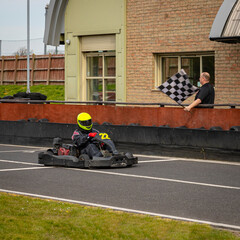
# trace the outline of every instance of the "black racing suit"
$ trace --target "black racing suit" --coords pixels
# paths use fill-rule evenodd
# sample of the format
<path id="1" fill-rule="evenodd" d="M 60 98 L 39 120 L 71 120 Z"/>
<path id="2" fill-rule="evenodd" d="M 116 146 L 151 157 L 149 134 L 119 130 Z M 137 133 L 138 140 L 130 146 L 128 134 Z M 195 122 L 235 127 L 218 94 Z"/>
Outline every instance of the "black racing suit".
<path id="1" fill-rule="evenodd" d="M 95 133 L 94 132 L 98 133 L 100 132 L 95 129 L 91 129 L 90 131 L 86 131 L 79 128 L 75 130 L 72 136 L 73 143 L 77 146 L 80 151 L 81 154 L 86 154 L 91 158 L 94 156 L 101 157 L 102 155 L 99 148 L 98 149 L 97 143 L 94 139 L 88 136 L 89 133 L 91 132 Z"/>

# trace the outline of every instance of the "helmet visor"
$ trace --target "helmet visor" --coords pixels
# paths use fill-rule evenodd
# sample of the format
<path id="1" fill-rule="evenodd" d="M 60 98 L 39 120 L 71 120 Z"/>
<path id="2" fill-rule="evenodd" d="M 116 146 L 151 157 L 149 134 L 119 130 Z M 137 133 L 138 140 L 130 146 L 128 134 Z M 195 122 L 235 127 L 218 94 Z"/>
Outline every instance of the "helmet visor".
<path id="1" fill-rule="evenodd" d="M 78 120 L 79 124 L 83 126 L 86 126 L 87 127 L 92 125 L 92 121 L 90 118 L 89 120 L 83 121 Z"/>

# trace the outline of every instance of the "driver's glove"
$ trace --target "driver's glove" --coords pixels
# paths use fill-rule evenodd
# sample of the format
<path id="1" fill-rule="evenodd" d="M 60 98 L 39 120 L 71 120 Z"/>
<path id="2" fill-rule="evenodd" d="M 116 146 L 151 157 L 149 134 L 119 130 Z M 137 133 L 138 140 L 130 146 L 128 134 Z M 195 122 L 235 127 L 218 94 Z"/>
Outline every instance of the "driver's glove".
<path id="1" fill-rule="evenodd" d="M 92 132 L 88 134 L 89 135 L 87 136 L 92 138 L 96 136 L 98 134 L 96 132 Z"/>

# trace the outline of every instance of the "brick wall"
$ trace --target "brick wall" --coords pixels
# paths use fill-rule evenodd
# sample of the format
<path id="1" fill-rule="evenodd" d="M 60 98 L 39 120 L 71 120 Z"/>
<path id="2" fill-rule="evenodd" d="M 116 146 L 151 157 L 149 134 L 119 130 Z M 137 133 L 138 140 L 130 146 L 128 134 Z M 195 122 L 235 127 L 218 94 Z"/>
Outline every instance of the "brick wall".
<path id="1" fill-rule="evenodd" d="M 209 40 L 209 36 L 212 24 L 223 0 L 186 0 L 182 1 L 174 0 L 128 0 L 127 3 L 127 101 L 152 102 L 173 102 L 160 91 L 153 90 L 155 86 L 154 82 L 155 78 L 155 66 L 154 53 L 163 53 L 215 51 L 215 86 L 216 94 L 215 103 L 240 103 L 240 44 L 228 44 L 213 42 Z M 188 103 L 192 101 L 193 97 L 187 100 L 183 103 Z"/>
<path id="2" fill-rule="evenodd" d="M 230 102 L 235 103 L 240 103 L 240 44 L 230 44 L 218 43 L 215 52 L 215 64 L 216 78 L 217 80 L 215 85 L 216 87 L 216 102 L 222 102 L 226 103 Z"/>

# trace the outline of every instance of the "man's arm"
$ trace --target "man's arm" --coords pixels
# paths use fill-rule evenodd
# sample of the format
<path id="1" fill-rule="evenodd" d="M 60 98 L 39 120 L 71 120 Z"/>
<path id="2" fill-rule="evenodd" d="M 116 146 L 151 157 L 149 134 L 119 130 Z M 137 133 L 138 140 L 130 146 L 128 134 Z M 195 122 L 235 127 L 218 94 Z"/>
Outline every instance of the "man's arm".
<path id="1" fill-rule="evenodd" d="M 185 111 L 189 111 L 193 108 L 200 104 L 202 102 L 201 99 L 197 98 L 199 99 L 197 99 L 192 103 L 188 106 L 184 108 Z"/>

